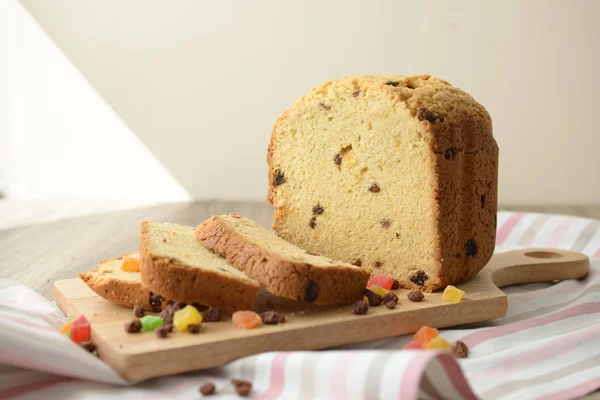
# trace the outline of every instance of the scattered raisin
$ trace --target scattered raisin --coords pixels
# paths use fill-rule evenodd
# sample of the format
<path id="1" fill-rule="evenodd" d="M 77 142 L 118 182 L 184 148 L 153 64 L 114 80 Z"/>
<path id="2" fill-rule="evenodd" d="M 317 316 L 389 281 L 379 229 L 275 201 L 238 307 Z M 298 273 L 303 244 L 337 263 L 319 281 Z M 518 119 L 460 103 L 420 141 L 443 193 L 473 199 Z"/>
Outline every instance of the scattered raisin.
<path id="1" fill-rule="evenodd" d="M 374 183 L 369 186 L 368 190 L 374 193 L 376 193 L 380 192 L 381 189 L 380 188 L 376 183 Z"/>
<path id="2" fill-rule="evenodd" d="M 398 303 L 399 299 L 397 295 L 393 293 L 387 293 L 383 298 L 384 303 L 387 308 L 391 309 L 395 308 Z"/>
<path id="3" fill-rule="evenodd" d="M 212 383 L 207 383 L 199 388 L 199 392 L 203 395 L 208 396 L 206 395 L 211 395 L 215 393 L 215 385 Z"/>
<path id="4" fill-rule="evenodd" d="M 398 280 L 394 279 L 391 287 L 391 290 L 397 290 L 400 286 L 400 282 Z"/>
<path id="5" fill-rule="evenodd" d="M 357 90 L 351 94 L 353 95 L 351 96 L 356 97 L 360 94 L 361 90 Z"/>
<path id="6" fill-rule="evenodd" d="M 134 316 L 138 318 L 142 318 L 145 314 L 145 312 L 144 308 L 138 305 L 136 305 L 133 311 Z"/>
<path id="7" fill-rule="evenodd" d="M 376 268 L 380 268 L 383 264 L 383 263 L 379 261 L 375 261 L 374 263 L 374 267 Z"/>
<path id="8" fill-rule="evenodd" d="M 95 344 L 91 341 L 85 341 L 80 343 L 80 346 L 87 351 L 93 354 L 94 353 L 95 353 L 97 348 Z"/>
<path id="9" fill-rule="evenodd" d="M 157 294 L 151 293 L 150 296 L 149 302 L 155 311 L 158 311 L 160 308 L 162 304 L 162 300 L 163 300 L 161 296 Z"/>
<path id="10" fill-rule="evenodd" d="M 312 209 L 314 215 L 319 215 L 323 214 L 324 210 L 324 208 L 318 204 Z"/>
<path id="11" fill-rule="evenodd" d="M 411 281 L 416 284 L 420 286 L 423 286 L 426 280 L 428 280 L 428 276 L 426 275 L 424 271 L 418 271 L 416 275 L 410 278 Z"/>
<path id="12" fill-rule="evenodd" d="M 438 120 L 443 123 L 445 119 L 441 116 L 439 116 L 427 109 L 422 107 L 420 107 L 416 109 L 416 114 L 417 118 L 421 121 L 425 120 L 431 123 L 433 123 L 437 120 Z"/>
<path id="13" fill-rule="evenodd" d="M 320 107 L 325 110 L 330 110 L 331 108 L 331 106 L 329 106 L 323 103 L 320 103 Z"/>
<path id="14" fill-rule="evenodd" d="M 448 160 L 454 160 L 456 156 L 456 149 L 453 147 L 451 147 L 447 149 L 445 153 L 445 158 Z"/>
<path id="15" fill-rule="evenodd" d="M 282 314 L 278 313 L 274 311 L 266 311 L 261 314 L 261 318 L 263 322 L 263 323 L 268 324 L 275 324 L 274 325 L 287 322 L 287 321 L 286 317 Z"/>
<path id="16" fill-rule="evenodd" d="M 231 217 L 235 219 L 239 219 L 243 218 L 238 214 L 233 212 L 229 214 L 230 216 Z"/>
<path id="17" fill-rule="evenodd" d="M 369 306 L 364 300 L 360 300 L 353 303 L 352 308 L 352 313 L 358 315 L 363 315 L 367 313 Z"/>
<path id="18" fill-rule="evenodd" d="M 204 317 L 203 320 L 207 322 L 218 322 L 222 320 L 222 314 L 220 308 L 216 307 L 211 307 L 204 313 Z"/>
<path id="19" fill-rule="evenodd" d="M 399 83 L 398 81 L 390 81 L 392 80 L 385 82 L 385 85 L 389 85 L 395 87 L 396 87 L 400 84 Z"/>
<path id="20" fill-rule="evenodd" d="M 317 222 L 316 217 L 312 217 L 309 221 L 309 225 L 312 229 L 316 229 L 315 228 L 317 224 Z"/>
<path id="21" fill-rule="evenodd" d="M 192 334 L 197 334 L 200 332 L 201 328 L 201 324 L 189 324 L 188 327 L 188 332 Z"/>
<path id="22" fill-rule="evenodd" d="M 178 302 L 173 303 L 173 306 L 175 310 L 176 311 L 180 310 L 186 307 L 186 304 L 178 301 Z"/>
<path id="23" fill-rule="evenodd" d="M 382 227 L 387 229 L 391 227 L 392 225 L 392 221 L 389 219 L 384 219 L 380 221 L 380 223 Z"/>
<path id="24" fill-rule="evenodd" d="M 164 324 L 163 326 L 168 333 L 174 332 L 173 331 L 174 327 L 173 324 L 169 323 Z"/>
<path id="25" fill-rule="evenodd" d="M 407 298 L 411 301 L 415 302 L 419 302 L 423 300 L 424 298 L 424 294 L 421 292 L 416 291 L 412 291 L 407 294 Z"/>
<path id="26" fill-rule="evenodd" d="M 360 267 L 362 266 L 362 260 L 360 259 L 358 259 L 352 263 L 354 265 Z"/>
<path id="27" fill-rule="evenodd" d="M 468 356 L 469 350 L 467 346 L 464 342 L 460 341 L 456 341 L 452 346 L 452 354 L 457 358 L 467 358 Z"/>
<path id="28" fill-rule="evenodd" d="M 242 382 L 235 385 L 235 390 L 238 395 L 241 396 L 245 397 L 246 396 L 250 393 L 252 389 L 252 385 L 250 382 L 246 381 L 242 381 Z"/>
<path id="29" fill-rule="evenodd" d="M 485 208 L 486 195 L 482 194 L 480 197 L 481 207 L 482 209 Z"/>
<path id="30" fill-rule="evenodd" d="M 470 239 L 466 242 L 465 247 L 466 255 L 474 258 L 477 254 L 478 248 L 477 250 L 477 245 L 474 239 Z"/>
<path id="31" fill-rule="evenodd" d="M 278 186 L 286 182 L 286 177 L 285 179 L 284 173 L 279 170 L 276 170 L 274 175 L 273 182 L 274 185 Z"/>
<path id="32" fill-rule="evenodd" d="M 169 328 L 167 326 L 163 325 L 155 330 L 157 337 L 162 339 L 167 338 L 169 332 Z"/>
<path id="33" fill-rule="evenodd" d="M 333 159 L 334 163 L 334 164 L 338 165 L 338 166 L 342 164 L 342 156 L 340 154 L 336 154 Z"/>
<path id="34" fill-rule="evenodd" d="M 311 303 L 318 297 L 319 291 L 319 287 L 316 282 L 312 281 L 314 280 L 309 280 L 308 284 L 306 287 L 305 292 L 304 301 Z"/>
<path id="35" fill-rule="evenodd" d="M 381 305 L 383 301 L 383 297 L 380 295 L 374 292 L 369 289 L 364 289 L 364 294 L 367 298 L 369 302 L 369 306 L 379 306 Z"/>
<path id="36" fill-rule="evenodd" d="M 141 331 L 142 327 L 141 321 L 138 319 L 134 319 L 125 323 L 125 328 L 126 332 L 131 333 L 136 333 Z"/>

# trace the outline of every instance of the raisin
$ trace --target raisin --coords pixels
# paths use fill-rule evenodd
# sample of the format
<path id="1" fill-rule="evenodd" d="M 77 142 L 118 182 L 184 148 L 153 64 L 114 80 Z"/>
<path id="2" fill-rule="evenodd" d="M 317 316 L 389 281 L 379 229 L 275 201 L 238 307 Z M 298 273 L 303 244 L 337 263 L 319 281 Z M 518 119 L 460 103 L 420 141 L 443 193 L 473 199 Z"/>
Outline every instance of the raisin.
<path id="1" fill-rule="evenodd" d="M 182 309 L 186 307 L 186 304 L 182 302 L 176 302 L 172 304 L 175 311 L 181 310 Z"/>
<path id="2" fill-rule="evenodd" d="M 220 308 L 216 307 L 211 307 L 204 313 L 204 317 L 203 320 L 207 322 L 218 322 L 222 320 L 222 314 Z"/>
<path id="3" fill-rule="evenodd" d="M 160 308 L 162 304 L 162 298 L 160 295 L 152 293 L 150 293 L 149 303 L 153 308 L 157 312 Z"/>
<path id="4" fill-rule="evenodd" d="M 438 120 L 443 123 L 445 119 L 441 116 L 439 116 L 427 109 L 422 107 L 420 107 L 416 109 L 416 114 L 417 118 L 421 121 L 425 120 L 431 123 L 433 123 L 437 120 Z"/>
<path id="5" fill-rule="evenodd" d="M 133 311 L 134 316 L 138 318 L 142 318 L 145 314 L 145 312 L 144 308 L 138 305 L 136 305 Z"/>
<path id="6" fill-rule="evenodd" d="M 480 196 L 481 207 L 482 209 L 486 207 L 485 206 L 486 197 L 484 194 Z"/>
<path id="7" fill-rule="evenodd" d="M 342 164 L 342 156 L 340 154 L 336 154 L 333 159 L 334 163 L 334 164 L 338 165 L 338 166 Z"/>
<path id="8" fill-rule="evenodd" d="M 400 286 L 400 282 L 398 280 L 394 279 L 391 287 L 391 290 L 397 290 Z"/>
<path id="9" fill-rule="evenodd" d="M 352 263 L 354 265 L 360 267 L 362 266 L 362 260 L 360 259 L 358 259 Z"/>
<path id="10" fill-rule="evenodd" d="M 169 332 L 169 328 L 168 327 L 163 325 L 155 330 L 157 337 L 162 339 L 167 338 Z"/>
<path id="11" fill-rule="evenodd" d="M 80 346 L 87 351 L 93 354 L 95 352 L 96 352 L 97 347 L 96 346 L 92 341 L 85 341 L 80 343 Z"/>
<path id="12" fill-rule="evenodd" d="M 233 212 L 229 214 L 230 216 L 231 217 L 235 219 L 239 219 L 243 218 L 238 214 Z"/>
<path id="13" fill-rule="evenodd" d="M 286 179 L 284 173 L 279 170 L 276 170 L 273 179 L 273 184 L 276 186 L 278 186 L 286 182 Z"/>
<path id="14" fill-rule="evenodd" d="M 366 314 L 369 308 L 369 306 L 364 300 L 360 300 L 353 303 L 352 308 L 352 313 L 358 315 L 362 315 Z"/>
<path id="15" fill-rule="evenodd" d="M 423 300 L 424 298 L 424 294 L 421 292 L 416 291 L 412 291 L 407 294 L 407 298 L 411 301 L 415 302 L 419 302 Z"/>
<path id="16" fill-rule="evenodd" d="M 352 95 L 353 97 L 357 97 L 361 92 L 361 90 L 356 90 L 356 91 L 352 93 Z"/>
<path id="17" fill-rule="evenodd" d="M 173 324 L 169 323 L 165 323 L 163 326 L 168 333 L 174 332 L 173 331 L 174 327 Z"/>
<path id="18" fill-rule="evenodd" d="M 313 210 L 313 214 L 318 215 L 319 215 L 323 214 L 324 210 L 324 208 L 318 204 L 317 206 L 313 207 L 312 212 Z"/>
<path id="19" fill-rule="evenodd" d="M 379 294 L 375 293 L 369 289 L 364 289 L 364 294 L 367 298 L 369 302 L 369 306 L 379 306 L 381 305 L 383 301 L 383 297 Z"/>
<path id="20" fill-rule="evenodd" d="M 392 222 L 390 219 L 384 219 L 380 221 L 381 226 L 386 229 L 391 227 L 393 223 Z"/>
<path id="21" fill-rule="evenodd" d="M 315 228 L 317 224 L 317 222 L 316 217 L 312 217 L 309 221 L 309 225 L 312 229 L 316 229 Z"/>
<path id="22" fill-rule="evenodd" d="M 374 193 L 377 193 L 381 190 L 377 183 L 374 183 L 369 186 L 368 190 Z"/>
<path id="23" fill-rule="evenodd" d="M 391 309 L 395 308 L 398 303 L 399 299 L 397 295 L 393 293 L 387 293 L 383 298 L 384 305 L 388 308 Z"/>
<path id="24" fill-rule="evenodd" d="M 454 160 L 456 156 L 456 149 L 453 147 L 451 147 L 447 149 L 445 153 L 445 159 L 450 160 Z"/>
<path id="25" fill-rule="evenodd" d="M 452 346 L 452 354 L 457 358 L 467 358 L 468 356 L 469 350 L 467 346 L 464 342 L 460 341 L 456 341 Z"/>
<path id="26" fill-rule="evenodd" d="M 319 293 L 319 287 L 316 282 L 312 281 L 314 280 L 309 280 L 308 284 L 306 287 L 305 292 L 304 301 L 311 303 L 316 299 Z"/>
<path id="27" fill-rule="evenodd" d="M 392 87 L 396 87 L 400 84 L 399 83 L 398 81 L 390 81 L 392 80 L 385 82 L 385 85 L 394 86 Z"/>
<path id="28" fill-rule="evenodd" d="M 477 245 L 474 239 L 470 239 L 466 242 L 465 247 L 466 255 L 474 258 L 477 254 L 478 248 L 477 250 Z"/>
<path id="29" fill-rule="evenodd" d="M 411 281 L 416 284 L 420 286 L 423 286 L 426 280 L 428 280 L 428 276 L 426 275 L 424 271 L 418 271 L 416 275 L 410 278 Z"/>
<path id="30" fill-rule="evenodd" d="M 274 325 L 287 322 L 287 321 L 286 317 L 282 314 L 273 311 L 262 312 L 261 317 L 263 323 L 268 324 L 274 324 Z"/>
<path id="31" fill-rule="evenodd" d="M 374 267 L 376 268 L 380 268 L 383 264 L 383 263 L 379 261 L 375 261 L 374 263 Z"/>
<path id="32" fill-rule="evenodd" d="M 192 334 L 197 334 L 200 332 L 201 328 L 201 324 L 192 324 L 188 325 L 188 332 Z"/>
<path id="33" fill-rule="evenodd" d="M 325 110 L 330 110 L 331 108 L 331 106 L 329 106 L 323 103 L 320 103 L 320 107 Z"/>
<path id="34" fill-rule="evenodd" d="M 246 396 L 250 393 L 252 389 L 252 384 L 248 381 L 236 380 L 235 379 L 236 383 L 234 383 L 236 393 L 240 396 Z"/>
<path id="35" fill-rule="evenodd" d="M 126 332 L 131 333 L 136 333 L 141 331 L 142 327 L 141 321 L 138 319 L 134 319 L 125 323 L 125 328 Z"/>
<path id="36" fill-rule="evenodd" d="M 199 388 L 199 392 L 203 395 L 208 396 L 206 395 L 211 395 L 215 393 L 215 385 L 212 383 L 207 383 Z"/>

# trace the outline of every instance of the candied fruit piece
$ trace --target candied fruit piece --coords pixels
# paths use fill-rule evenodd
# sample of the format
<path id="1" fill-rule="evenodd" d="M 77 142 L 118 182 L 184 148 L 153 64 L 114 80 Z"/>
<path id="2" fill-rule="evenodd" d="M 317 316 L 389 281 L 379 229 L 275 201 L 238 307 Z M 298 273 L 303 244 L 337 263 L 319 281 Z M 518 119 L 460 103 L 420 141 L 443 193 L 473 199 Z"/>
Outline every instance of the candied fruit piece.
<path id="1" fill-rule="evenodd" d="M 440 336 L 436 336 L 436 337 L 429 341 L 425 346 L 426 349 L 436 349 L 447 350 L 451 350 L 452 346 L 442 337 Z"/>
<path id="2" fill-rule="evenodd" d="M 141 259 L 125 255 L 122 260 L 121 269 L 126 272 L 140 272 L 140 260 Z"/>
<path id="3" fill-rule="evenodd" d="M 142 325 L 142 331 L 153 331 L 160 327 L 164 324 L 164 321 L 162 317 L 151 315 L 145 315 L 144 317 L 140 318 L 140 321 Z"/>
<path id="4" fill-rule="evenodd" d="M 258 327 L 262 322 L 261 316 L 252 311 L 235 311 L 232 316 L 232 321 L 235 326 L 246 329 L 252 329 Z"/>
<path id="5" fill-rule="evenodd" d="M 191 305 L 188 305 L 183 308 L 175 312 L 173 318 L 173 324 L 179 331 L 187 332 L 189 325 L 199 324 L 203 321 L 202 315 L 196 308 Z"/>
<path id="6" fill-rule="evenodd" d="M 414 340 L 404 346 L 404 349 L 423 349 L 423 348 L 422 344 Z"/>
<path id="7" fill-rule="evenodd" d="M 448 302 L 455 303 L 459 303 L 462 299 L 465 293 L 465 292 L 451 285 L 448 285 L 445 289 L 442 296 L 442 300 Z"/>
<path id="8" fill-rule="evenodd" d="M 88 321 L 82 313 L 78 318 L 73 321 L 70 328 L 71 340 L 78 344 L 82 342 L 89 341 L 90 339 L 91 329 L 90 325 Z"/>
<path id="9" fill-rule="evenodd" d="M 425 345 L 434 338 L 438 335 L 438 330 L 427 326 L 423 326 L 423 327 L 419 329 L 420 330 L 414 334 L 413 340 L 419 343 L 424 346 Z"/>
<path id="10" fill-rule="evenodd" d="M 63 334 L 70 334 L 70 331 L 73 321 L 72 319 L 69 319 L 67 323 L 61 328 L 60 333 Z"/>
<path id="11" fill-rule="evenodd" d="M 389 291 L 377 285 L 372 285 L 369 289 L 373 292 L 383 297 L 389 293 Z"/>

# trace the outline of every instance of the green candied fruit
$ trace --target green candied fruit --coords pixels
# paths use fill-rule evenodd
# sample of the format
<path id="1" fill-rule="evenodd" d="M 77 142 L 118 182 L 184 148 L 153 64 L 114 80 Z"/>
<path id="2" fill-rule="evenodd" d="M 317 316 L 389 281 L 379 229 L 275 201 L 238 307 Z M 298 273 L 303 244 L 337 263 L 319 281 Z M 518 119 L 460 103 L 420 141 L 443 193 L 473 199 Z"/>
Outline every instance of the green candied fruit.
<path id="1" fill-rule="evenodd" d="M 139 319 L 142 325 L 142 331 L 153 331 L 158 328 L 162 326 L 164 322 L 163 318 L 156 316 L 151 315 L 147 315 Z"/>

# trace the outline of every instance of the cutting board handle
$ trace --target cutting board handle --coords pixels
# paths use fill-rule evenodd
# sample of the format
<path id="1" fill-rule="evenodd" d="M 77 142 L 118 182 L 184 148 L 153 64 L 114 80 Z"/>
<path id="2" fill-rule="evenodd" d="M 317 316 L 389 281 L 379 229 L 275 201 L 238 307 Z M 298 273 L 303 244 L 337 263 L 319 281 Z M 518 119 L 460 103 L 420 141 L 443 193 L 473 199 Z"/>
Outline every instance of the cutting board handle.
<path id="1" fill-rule="evenodd" d="M 560 281 L 570 279 L 579 279 L 587 276 L 589 269 L 589 258 L 583 254 L 566 250 L 547 248 L 528 248 L 497 254 L 485 269 L 489 271 L 491 279 L 496 286 L 500 288 L 509 285 L 523 283 Z"/>

